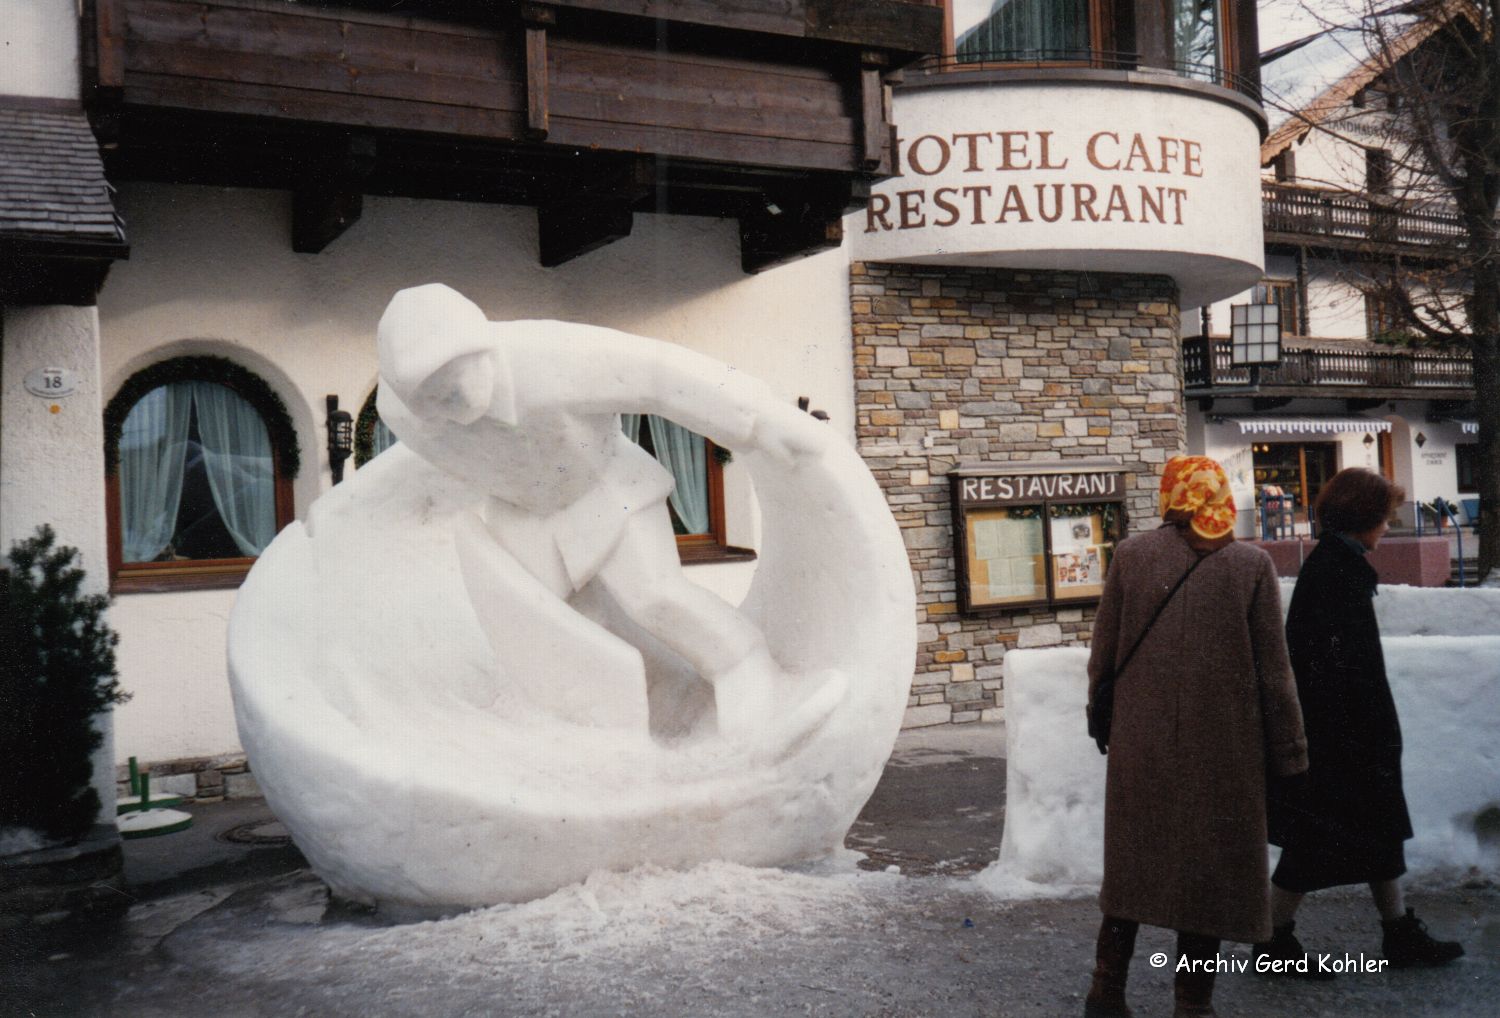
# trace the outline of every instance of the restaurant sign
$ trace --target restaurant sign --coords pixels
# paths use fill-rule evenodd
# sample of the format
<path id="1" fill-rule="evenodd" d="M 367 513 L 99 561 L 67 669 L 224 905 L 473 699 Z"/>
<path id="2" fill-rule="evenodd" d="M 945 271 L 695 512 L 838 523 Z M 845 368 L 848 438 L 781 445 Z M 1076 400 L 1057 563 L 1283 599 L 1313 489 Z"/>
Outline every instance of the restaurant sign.
<path id="1" fill-rule="evenodd" d="M 1261 278 L 1263 259 L 1258 124 L 1245 110 L 1188 88 L 1146 88 L 1132 81 L 995 82 L 902 88 L 896 98 L 895 176 L 876 185 L 866 207 L 845 223 L 858 260 L 1161 274 L 1178 279 L 1183 305 L 1230 296 Z"/>

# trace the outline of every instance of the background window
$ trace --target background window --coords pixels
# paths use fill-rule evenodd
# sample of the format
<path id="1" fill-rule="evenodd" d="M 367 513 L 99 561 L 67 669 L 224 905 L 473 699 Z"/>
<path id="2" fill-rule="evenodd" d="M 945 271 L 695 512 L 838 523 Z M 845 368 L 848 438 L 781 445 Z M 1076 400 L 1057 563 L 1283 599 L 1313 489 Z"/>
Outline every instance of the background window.
<path id="1" fill-rule="evenodd" d="M 1174 49 L 1178 63 L 1216 69 L 1222 66 L 1221 58 L 1222 22 L 1221 0 L 1174 0 L 1174 19 L 1173 23 Z"/>
<path id="2" fill-rule="evenodd" d="M 952 0 L 955 52 L 960 63 L 992 60 L 1088 60 L 1091 51 L 1090 0 Z"/>
<path id="3" fill-rule="evenodd" d="M 717 560 L 726 557 L 751 557 L 753 552 L 729 546 L 726 537 L 722 468 L 730 454 L 701 435 L 664 418 L 652 415 L 623 414 L 620 424 L 626 435 L 650 452 L 673 475 L 676 485 L 667 503 L 680 554 L 684 562 Z"/>
<path id="4" fill-rule="evenodd" d="M 1300 321 L 1301 322 L 1299 293 L 1295 280 L 1265 280 L 1256 288 L 1255 299 L 1257 303 L 1270 303 L 1278 305 L 1283 335 L 1301 335 Z"/>
<path id="5" fill-rule="evenodd" d="M 1391 158 L 1388 150 L 1377 148 L 1366 148 L 1365 153 L 1365 185 L 1367 193 L 1373 195 L 1383 195 L 1389 191 L 1391 183 Z"/>
<path id="6" fill-rule="evenodd" d="M 1472 443 L 1456 444 L 1455 451 L 1456 455 L 1457 487 L 1459 492 L 1466 493 L 1477 493 L 1477 474 L 1476 469 L 1478 444 Z"/>
<path id="7" fill-rule="evenodd" d="M 704 437 L 667 419 L 651 415 L 621 414 L 621 426 L 626 435 L 646 449 L 673 475 L 676 485 L 668 501 L 668 509 L 683 561 L 718 559 L 728 553 L 733 557 L 750 557 L 748 550 L 728 548 L 725 536 L 722 467 L 729 455 Z M 356 469 L 398 440 L 379 418 L 376 390 L 365 400 L 356 423 L 354 456 Z"/>
<path id="8" fill-rule="evenodd" d="M 297 459 L 289 421 L 280 402 L 256 376 L 217 358 L 186 358 L 158 365 L 133 377 L 106 409 L 106 420 L 111 566 L 118 590 L 234 585 L 290 518 L 290 476 L 284 465 Z M 276 417 L 274 429 L 267 424 L 267 414 Z M 273 431 L 283 447 L 279 454 Z"/>
<path id="9" fill-rule="evenodd" d="M 365 400 L 356 419 L 353 456 L 355 468 L 358 469 L 371 459 L 398 441 L 394 435 L 379 417 L 377 406 L 378 385 Z"/>

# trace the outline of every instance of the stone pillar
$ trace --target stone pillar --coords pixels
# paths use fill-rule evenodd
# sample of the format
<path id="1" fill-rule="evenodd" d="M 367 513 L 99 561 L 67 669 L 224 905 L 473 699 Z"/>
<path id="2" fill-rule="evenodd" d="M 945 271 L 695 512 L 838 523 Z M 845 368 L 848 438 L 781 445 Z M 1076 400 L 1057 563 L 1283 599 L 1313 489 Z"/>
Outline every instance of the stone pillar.
<path id="1" fill-rule="evenodd" d="M 30 537 L 41 524 L 51 524 L 59 543 L 78 548 L 86 575 L 83 593 L 104 593 L 108 590 L 99 319 L 95 306 L 0 307 L 0 554 L 7 553 L 14 542 Z M 116 812 L 111 717 L 106 713 L 99 721 L 105 739 L 94 760 L 94 784 L 102 804 L 100 822 L 111 823 Z M 27 391 L 24 384 L 27 374 L 44 367 L 66 368 L 76 378 L 77 390 L 65 398 L 40 398 Z"/>
<path id="2" fill-rule="evenodd" d="M 1084 643 L 1090 636 L 1093 607 L 1037 608 L 967 619 L 958 615 L 947 470 L 961 462 L 1057 462 L 1072 457 L 1116 456 L 1127 479 L 1126 513 L 1132 533 L 1158 525 L 1156 494 L 1161 465 L 1185 446 L 1177 288 L 1169 277 L 860 263 L 851 267 L 858 447 L 878 480 L 904 533 L 918 587 L 919 650 L 907 725 L 970 721 L 996 716 L 1004 655 L 1008 648 Z"/>

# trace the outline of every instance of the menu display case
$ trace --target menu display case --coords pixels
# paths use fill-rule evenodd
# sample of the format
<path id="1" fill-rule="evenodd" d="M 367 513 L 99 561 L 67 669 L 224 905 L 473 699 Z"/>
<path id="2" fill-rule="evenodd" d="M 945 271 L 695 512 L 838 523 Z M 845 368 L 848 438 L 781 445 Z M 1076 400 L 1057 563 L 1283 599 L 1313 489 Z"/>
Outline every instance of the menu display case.
<path id="1" fill-rule="evenodd" d="M 1113 463 L 1105 465 L 1050 464 L 1042 468 L 1015 464 L 962 465 L 949 474 L 955 525 L 955 558 L 960 612 L 971 615 L 993 614 L 1028 607 L 1094 602 L 1102 595 L 1104 576 L 1115 547 L 1124 532 L 1124 476 Z"/>

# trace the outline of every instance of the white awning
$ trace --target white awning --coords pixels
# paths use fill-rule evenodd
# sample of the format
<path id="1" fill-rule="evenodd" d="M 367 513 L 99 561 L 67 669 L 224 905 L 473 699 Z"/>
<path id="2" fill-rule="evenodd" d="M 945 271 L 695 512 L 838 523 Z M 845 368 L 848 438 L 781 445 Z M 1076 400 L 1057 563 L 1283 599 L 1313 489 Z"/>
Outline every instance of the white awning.
<path id="1" fill-rule="evenodd" d="M 1392 429 L 1391 423 L 1384 420 L 1360 417 L 1310 416 L 1281 416 L 1264 415 L 1252 417 L 1218 417 L 1216 421 L 1238 425 L 1242 434 L 1331 434 L 1346 433 L 1387 432 Z"/>
<path id="2" fill-rule="evenodd" d="M 1459 424 L 1461 428 L 1461 433 L 1466 435 L 1473 434 L 1478 434 L 1478 422 L 1474 420 L 1453 419 L 1453 422 Z"/>

